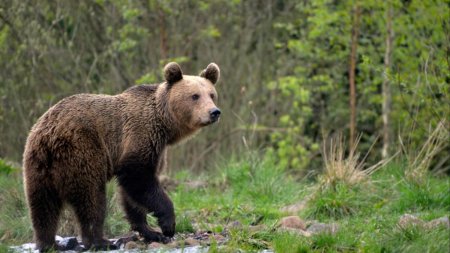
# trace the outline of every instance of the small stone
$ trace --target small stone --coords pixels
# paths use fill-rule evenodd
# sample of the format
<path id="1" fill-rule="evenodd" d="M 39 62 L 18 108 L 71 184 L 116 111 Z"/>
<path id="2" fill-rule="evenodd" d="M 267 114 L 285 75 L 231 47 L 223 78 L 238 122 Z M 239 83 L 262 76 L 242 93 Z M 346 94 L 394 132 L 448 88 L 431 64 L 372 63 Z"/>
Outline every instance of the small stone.
<path id="1" fill-rule="evenodd" d="M 450 228 L 450 222 L 449 217 L 445 216 L 444 217 L 438 218 L 430 221 L 425 224 L 425 227 L 428 229 L 434 229 L 440 227 Z"/>
<path id="2" fill-rule="evenodd" d="M 193 238 L 189 237 L 190 238 L 186 238 L 184 241 L 185 245 L 188 246 L 195 246 L 199 245 L 199 242 Z"/>
<path id="3" fill-rule="evenodd" d="M 66 238 L 62 238 L 62 240 L 59 240 L 57 241 L 58 249 L 64 251 L 69 250 L 73 250 L 79 245 L 78 241 L 76 237 L 68 237 Z"/>
<path id="4" fill-rule="evenodd" d="M 133 233 L 133 234 L 126 235 L 122 237 L 115 239 L 112 241 L 114 246 L 115 245 L 118 248 L 122 248 L 128 242 L 132 241 L 136 241 L 138 240 L 138 236 L 137 235 Z"/>
<path id="5" fill-rule="evenodd" d="M 281 228 L 291 228 L 304 230 L 306 229 L 306 225 L 304 221 L 297 216 L 286 216 L 288 217 L 284 217 L 280 220 L 280 224 L 279 222 Z"/>
<path id="6" fill-rule="evenodd" d="M 128 250 L 140 248 L 139 247 L 137 243 L 133 241 L 130 241 L 126 243 L 124 247 L 125 250 Z"/>
<path id="7" fill-rule="evenodd" d="M 313 223 L 307 228 L 307 232 L 311 233 L 312 234 L 329 233 L 334 235 L 335 234 L 336 234 L 339 229 L 339 228 L 338 224 L 334 223 L 329 224 L 321 223 Z"/>
<path id="8" fill-rule="evenodd" d="M 405 214 L 401 216 L 397 225 L 401 228 L 404 229 L 410 226 L 416 226 L 423 227 L 425 224 L 425 222 L 413 215 L 409 214 Z"/>
<path id="9" fill-rule="evenodd" d="M 148 245 L 148 249 L 153 249 L 160 248 L 164 245 L 162 244 L 157 242 L 153 242 Z"/>

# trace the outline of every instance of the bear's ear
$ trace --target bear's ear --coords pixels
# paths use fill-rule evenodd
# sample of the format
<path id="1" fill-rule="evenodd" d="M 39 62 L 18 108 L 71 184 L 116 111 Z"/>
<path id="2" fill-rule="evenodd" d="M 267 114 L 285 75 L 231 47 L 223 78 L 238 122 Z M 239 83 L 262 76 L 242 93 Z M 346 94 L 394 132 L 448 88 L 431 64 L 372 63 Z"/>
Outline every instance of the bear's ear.
<path id="1" fill-rule="evenodd" d="M 168 84 L 171 85 L 180 80 L 183 78 L 183 74 L 180 66 L 175 62 L 169 62 L 164 68 L 164 77 Z"/>
<path id="2" fill-rule="evenodd" d="M 220 76 L 220 70 L 216 63 L 210 63 L 207 67 L 207 68 L 203 70 L 200 74 L 200 76 L 205 78 L 209 80 L 214 84 L 219 80 Z"/>

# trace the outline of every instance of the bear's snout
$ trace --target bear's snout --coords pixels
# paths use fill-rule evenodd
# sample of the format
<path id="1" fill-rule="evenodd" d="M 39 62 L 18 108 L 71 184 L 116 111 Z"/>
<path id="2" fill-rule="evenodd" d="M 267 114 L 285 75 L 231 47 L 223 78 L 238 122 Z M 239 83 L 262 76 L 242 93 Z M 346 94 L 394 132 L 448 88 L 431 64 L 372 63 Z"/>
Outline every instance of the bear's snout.
<path id="1" fill-rule="evenodd" d="M 215 122 L 219 119 L 221 112 L 219 108 L 215 108 L 211 110 L 210 111 L 210 118 L 211 122 Z"/>

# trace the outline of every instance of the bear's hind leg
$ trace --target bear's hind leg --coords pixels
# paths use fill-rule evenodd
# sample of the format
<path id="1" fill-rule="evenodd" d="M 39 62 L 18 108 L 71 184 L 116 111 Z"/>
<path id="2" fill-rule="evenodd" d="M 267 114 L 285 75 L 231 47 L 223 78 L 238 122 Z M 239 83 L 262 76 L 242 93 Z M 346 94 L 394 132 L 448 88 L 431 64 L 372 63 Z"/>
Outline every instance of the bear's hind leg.
<path id="1" fill-rule="evenodd" d="M 83 192 L 79 192 L 70 199 L 69 201 L 73 208 L 77 217 L 81 230 L 82 241 L 85 248 L 88 249 L 101 250 L 116 249 L 116 246 L 112 244 L 109 240 L 103 238 L 103 227 L 106 210 L 106 200 L 105 183 L 104 185 L 93 187 L 92 185 L 84 187 L 82 185 Z"/>
<path id="2" fill-rule="evenodd" d="M 27 198 L 29 202 L 30 211 L 36 245 L 36 249 L 43 252 L 57 249 L 55 238 L 58 222 L 62 207 L 62 202 L 56 190 L 43 184 L 36 188 L 31 185 L 27 185 Z"/>

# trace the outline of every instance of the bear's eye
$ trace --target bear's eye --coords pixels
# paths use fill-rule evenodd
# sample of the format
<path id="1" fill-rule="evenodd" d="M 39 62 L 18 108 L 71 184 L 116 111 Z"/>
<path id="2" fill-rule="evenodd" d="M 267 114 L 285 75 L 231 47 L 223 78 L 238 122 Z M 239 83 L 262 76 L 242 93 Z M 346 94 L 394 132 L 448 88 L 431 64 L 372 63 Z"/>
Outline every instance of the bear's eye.
<path id="1" fill-rule="evenodd" d="M 194 101 L 199 99 L 200 97 L 201 96 L 197 94 L 193 94 L 195 95 L 192 95 L 192 100 L 194 100 Z"/>
<path id="2" fill-rule="evenodd" d="M 211 99 L 214 99 L 215 98 L 214 94 L 211 93 L 210 95 Z"/>

